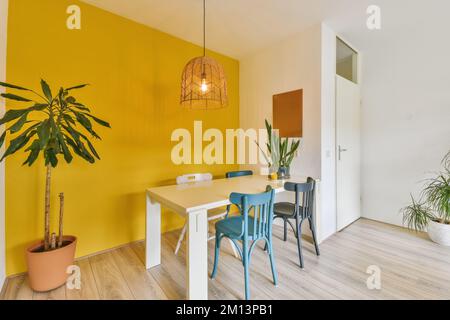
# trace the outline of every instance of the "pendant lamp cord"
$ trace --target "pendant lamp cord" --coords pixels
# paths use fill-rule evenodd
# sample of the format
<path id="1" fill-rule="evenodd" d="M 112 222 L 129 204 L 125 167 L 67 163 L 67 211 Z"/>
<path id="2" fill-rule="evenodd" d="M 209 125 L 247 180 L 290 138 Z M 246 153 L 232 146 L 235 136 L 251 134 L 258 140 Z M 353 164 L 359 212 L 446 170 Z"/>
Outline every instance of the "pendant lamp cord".
<path id="1" fill-rule="evenodd" d="M 203 45 L 204 43 L 203 50 L 203 56 L 206 56 L 206 0 L 203 0 Z"/>

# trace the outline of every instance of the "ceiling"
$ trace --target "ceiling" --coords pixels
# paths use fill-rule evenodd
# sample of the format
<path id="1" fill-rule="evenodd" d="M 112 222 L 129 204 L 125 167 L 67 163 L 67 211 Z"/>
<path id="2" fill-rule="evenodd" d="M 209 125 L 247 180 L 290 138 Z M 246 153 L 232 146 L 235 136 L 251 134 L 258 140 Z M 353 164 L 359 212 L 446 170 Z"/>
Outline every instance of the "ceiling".
<path id="1" fill-rule="evenodd" d="M 447 21 L 446 15 L 450 9 L 450 1 L 446 0 L 337 0 L 207 0 L 207 48 L 237 58 L 242 58 L 263 48 L 295 34 L 316 23 L 325 22 L 346 40 L 362 51 L 370 41 L 383 39 L 387 40 L 400 32 L 406 32 L 410 29 L 439 19 Z M 199 45 L 202 45 L 202 0 L 83 0 L 85 2 Z M 367 8 L 371 3 L 381 6 L 382 20 L 382 30 L 377 33 L 366 28 Z"/>

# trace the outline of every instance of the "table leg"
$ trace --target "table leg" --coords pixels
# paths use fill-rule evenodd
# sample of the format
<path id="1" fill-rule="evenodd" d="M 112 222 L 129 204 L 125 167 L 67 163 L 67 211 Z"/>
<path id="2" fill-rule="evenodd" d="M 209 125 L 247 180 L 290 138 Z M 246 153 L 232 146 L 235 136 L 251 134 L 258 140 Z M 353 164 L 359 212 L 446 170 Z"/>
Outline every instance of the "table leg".
<path id="1" fill-rule="evenodd" d="M 186 263 L 187 267 L 187 299 L 192 300 L 208 300 L 208 255 L 207 240 L 208 236 L 207 225 L 207 210 L 200 210 L 198 211 L 192 212 L 187 215 L 187 226 L 188 234 L 186 243 L 187 247 Z"/>
<path id="2" fill-rule="evenodd" d="M 146 260 L 146 269 L 159 265 L 161 262 L 161 205 L 157 202 L 153 201 L 147 193 L 146 198 Z"/>

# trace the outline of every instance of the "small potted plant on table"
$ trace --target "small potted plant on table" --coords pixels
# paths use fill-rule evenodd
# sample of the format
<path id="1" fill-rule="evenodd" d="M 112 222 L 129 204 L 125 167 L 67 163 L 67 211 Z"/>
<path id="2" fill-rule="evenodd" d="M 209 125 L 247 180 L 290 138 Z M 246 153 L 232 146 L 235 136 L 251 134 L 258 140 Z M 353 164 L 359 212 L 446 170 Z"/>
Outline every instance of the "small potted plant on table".
<path id="1" fill-rule="evenodd" d="M 59 235 L 50 232 L 50 214 L 51 178 L 52 168 L 56 168 L 61 156 L 67 163 L 71 163 L 74 154 L 91 163 L 100 158 L 92 143 L 85 133 L 79 131 L 80 127 L 96 139 L 100 138 L 93 129 L 93 122 L 105 127 L 111 127 L 108 123 L 92 115 L 90 110 L 71 95 L 72 91 L 87 86 L 81 85 L 68 88 L 60 88 L 56 95 L 53 95 L 49 85 L 41 79 L 42 94 L 26 88 L 6 83 L 0 82 L 0 86 L 30 94 L 37 98 L 36 100 L 9 93 L 0 94 L 4 99 L 30 104 L 20 109 L 9 109 L 0 121 L 0 125 L 8 125 L 0 138 L 0 148 L 4 143 L 8 135 L 9 144 L 0 161 L 13 154 L 23 149 L 29 155 L 23 164 L 30 166 L 34 164 L 40 155 L 44 156 L 46 171 L 44 239 L 29 247 L 26 252 L 29 279 L 31 288 L 36 291 L 48 291 L 64 284 L 68 276 L 66 273 L 67 267 L 73 264 L 77 239 L 75 236 L 63 236 L 63 222 L 64 194 L 60 195 Z"/>
<path id="2" fill-rule="evenodd" d="M 442 162 L 444 169 L 435 177 L 427 180 L 423 190 L 422 190 L 420 199 L 418 201 L 411 196 L 412 203 L 401 210 L 404 222 L 409 228 L 418 231 L 422 231 L 426 229 L 430 239 L 439 244 L 446 246 L 450 246 L 450 151 Z"/>
<path id="3" fill-rule="evenodd" d="M 294 158 L 297 153 L 300 144 L 300 140 L 293 140 L 291 141 L 287 138 L 282 139 L 275 133 L 273 129 L 271 124 L 265 119 L 265 124 L 268 136 L 268 140 L 266 144 L 267 153 L 262 149 L 260 145 L 256 142 L 264 157 L 268 164 L 271 171 L 276 171 L 278 179 L 290 179 L 290 167 Z"/>

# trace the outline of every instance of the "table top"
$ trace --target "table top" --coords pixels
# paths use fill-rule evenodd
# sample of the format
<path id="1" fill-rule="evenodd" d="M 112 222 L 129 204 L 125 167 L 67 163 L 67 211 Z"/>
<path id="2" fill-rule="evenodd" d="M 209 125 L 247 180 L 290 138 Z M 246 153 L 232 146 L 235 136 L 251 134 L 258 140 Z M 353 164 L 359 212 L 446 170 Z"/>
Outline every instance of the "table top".
<path id="1" fill-rule="evenodd" d="M 186 184 L 157 187 L 148 189 L 147 193 L 151 200 L 159 203 L 163 206 L 182 214 L 187 214 L 195 211 L 216 208 L 230 204 L 229 199 L 229 195 L 233 192 L 251 194 L 264 192 L 267 185 L 272 186 L 276 193 L 284 191 L 284 183 L 288 181 L 301 183 L 306 181 L 306 177 L 292 177 L 286 180 L 269 180 L 267 176 L 256 175 L 247 176 L 224 179 L 218 179 L 210 181 L 196 182 Z"/>

